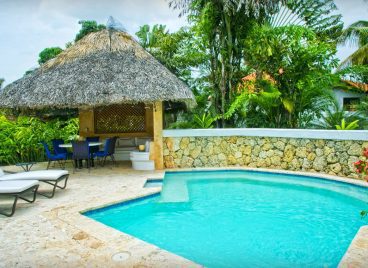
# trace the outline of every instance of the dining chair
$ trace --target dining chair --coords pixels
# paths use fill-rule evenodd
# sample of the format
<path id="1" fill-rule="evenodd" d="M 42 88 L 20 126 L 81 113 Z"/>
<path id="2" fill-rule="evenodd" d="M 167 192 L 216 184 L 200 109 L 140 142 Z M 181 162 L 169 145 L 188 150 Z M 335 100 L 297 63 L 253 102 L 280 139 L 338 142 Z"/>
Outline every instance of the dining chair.
<path id="1" fill-rule="evenodd" d="M 74 173 L 75 171 L 79 161 L 86 160 L 88 171 L 89 173 L 90 171 L 91 161 L 91 157 L 89 149 L 89 146 L 87 141 L 76 141 L 72 142 L 73 153 L 72 158 L 74 161 Z"/>
<path id="2" fill-rule="evenodd" d="M 51 140 L 53 147 L 55 155 L 56 154 L 67 154 L 67 158 L 71 159 L 72 155 L 72 153 L 68 152 L 66 148 L 59 147 L 61 146 L 59 145 L 64 144 L 64 140 L 60 139 L 53 139 Z"/>
<path id="3" fill-rule="evenodd" d="M 95 137 L 86 137 L 86 141 L 89 142 L 99 142 L 100 138 L 99 136 Z M 99 146 L 90 146 L 90 150 L 89 148 L 91 156 L 93 156 L 93 154 L 99 151 Z M 93 161 L 93 158 L 92 159 Z"/>
<path id="4" fill-rule="evenodd" d="M 43 145 L 48 161 L 47 169 L 49 169 L 50 163 L 55 161 L 59 163 L 60 167 L 64 169 L 65 167 L 65 162 L 67 159 L 67 154 L 65 153 L 58 153 L 52 154 L 49 148 L 47 143 L 45 142 L 41 142 L 42 146 Z"/>
<path id="5" fill-rule="evenodd" d="M 93 154 L 93 157 L 97 157 L 97 159 L 103 159 L 101 165 L 102 166 L 104 166 L 106 161 L 106 158 L 109 156 L 114 164 L 116 165 L 115 158 L 114 158 L 116 139 L 117 141 L 117 137 L 112 137 L 114 138 L 107 138 L 105 142 L 104 149 L 103 151 L 99 151 Z"/>

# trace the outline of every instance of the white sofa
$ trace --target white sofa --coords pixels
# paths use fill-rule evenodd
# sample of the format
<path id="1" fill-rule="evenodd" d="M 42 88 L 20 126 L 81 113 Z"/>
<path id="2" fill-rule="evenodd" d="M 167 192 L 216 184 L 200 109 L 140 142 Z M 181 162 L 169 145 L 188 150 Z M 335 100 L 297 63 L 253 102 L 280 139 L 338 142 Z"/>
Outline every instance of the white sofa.
<path id="1" fill-rule="evenodd" d="M 114 155 L 116 160 L 121 161 L 130 161 L 130 153 L 136 151 L 138 151 L 138 146 L 140 145 L 144 145 L 146 142 L 151 140 L 151 138 L 118 138 L 116 144 L 115 149 L 115 153 Z"/>

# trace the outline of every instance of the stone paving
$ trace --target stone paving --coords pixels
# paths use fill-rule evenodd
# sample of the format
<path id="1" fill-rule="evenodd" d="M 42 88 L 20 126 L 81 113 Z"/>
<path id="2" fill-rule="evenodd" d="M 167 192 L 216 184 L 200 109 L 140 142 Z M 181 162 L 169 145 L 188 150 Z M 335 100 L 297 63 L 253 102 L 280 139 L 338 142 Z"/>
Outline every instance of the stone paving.
<path id="1" fill-rule="evenodd" d="M 163 171 L 135 171 L 125 164 L 119 163 L 118 167 L 107 166 L 91 169 L 90 173 L 85 169 L 79 170 L 75 173 L 69 168 L 71 174 L 66 190 L 58 190 L 54 198 L 50 199 L 39 196 L 34 204 L 19 202 L 14 216 L 10 218 L 0 216 L 0 267 L 143 267 L 201 267 L 188 260 L 97 222 L 80 214 L 81 211 L 99 207 L 159 192 L 161 187 L 147 188 L 142 187 L 148 178 L 161 178 L 165 175 Z M 368 226 L 364 226 L 359 231 L 341 262 L 339 267 L 368 267 Z M 365 182 L 325 175 L 326 179 L 335 179 L 364 186 Z M 17 172 L 22 171 L 19 167 L 2 167 L 8 171 Z M 32 170 L 45 169 L 45 164 L 38 164 Z M 41 184 L 41 190 L 46 189 L 45 185 Z M 307 173 L 310 175 L 320 176 L 321 175 Z M 2 206 L 5 201 L 1 200 Z"/>
<path id="2" fill-rule="evenodd" d="M 9 218 L 0 215 L 0 267 L 154 267 L 199 267 L 190 261 L 135 238 L 81 215 L 80 211 L 126 200 L 159 192 L 161 187 L 143 188 L 147 178 L 163 178 L 163 172 L 155 171 L 151 172 L 135 171 L 120 162 L 118 167 L 92 168 L 89 174 L 86 169 L 79 170 L 74 174 L 70 167 L 70 176 L 66 190 L 58 190 L 54 198 L 50 199 L 39 196 L 34 204 L 30 204 L 20 201 L 14 216 Z M 3 167 L 4 170 L 13 171 L 21 171 L 20 167 Z M 44 169 L 45 165 L 36 165 L 32 170 Z M 123 253 L 124 258 L 119 259 L 119 255 L 113 260 L 113 256 L 118 253 Z M 45 189 L 45 185 L 41 184 L 41 190 Z"/>

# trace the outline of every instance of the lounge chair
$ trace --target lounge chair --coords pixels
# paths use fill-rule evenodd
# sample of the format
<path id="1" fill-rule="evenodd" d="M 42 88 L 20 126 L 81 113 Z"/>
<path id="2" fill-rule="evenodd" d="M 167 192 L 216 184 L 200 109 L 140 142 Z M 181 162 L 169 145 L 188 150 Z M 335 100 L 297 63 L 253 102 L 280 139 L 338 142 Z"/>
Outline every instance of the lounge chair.
<path id="1" fill-rule="evenodd" d="M 56 188 L 62 189 L 66 189 L 67 182 L 69 175 L 68 171 L 64 170 L 47 170 L 35 171 L 23 172 L 12 174 L 4 174 L 0 168 L 0 181 L 21 180 L 36 180 L 52 185 L 53 189 L 51 194 L 48 194 L 39 192 L 39 194 L 44 196 L 48 198 L 52 198 L 55 194 Z M 59 186 L 58 183 L 63 180 L 64 180 L 63 186 Z"/>
<path id="2" fill-rule="evenodd" d="M 0 181 L 0 196 L 10 196 L 14 198 L 13 204 L 11 209 L 9 213 L 5 210 L 0 210 L 0 214 L 10 217 L 14 214 L 18 198 L 30 203 L 32 203 L 36 200 L 36 196 L 37 190 L 39 186 L 39 182 L 36 180 L 14 180 L 10 181 Z M 29 199 L 24 197 L 25 193 L 26 194 L 30 192 L 34 193 L 33 194 L 33 198 Z"/>

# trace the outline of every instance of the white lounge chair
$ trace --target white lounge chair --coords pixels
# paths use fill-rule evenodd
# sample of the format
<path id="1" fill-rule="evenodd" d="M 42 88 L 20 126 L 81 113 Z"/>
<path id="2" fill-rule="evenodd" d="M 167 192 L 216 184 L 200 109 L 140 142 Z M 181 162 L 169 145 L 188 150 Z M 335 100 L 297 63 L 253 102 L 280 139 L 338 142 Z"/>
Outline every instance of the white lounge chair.
<path id="1" fill-rule="evenodd" d="M 67 182 L 69 175 L 68 171 L 64 170 L 47 170 L 35 171 L 23 172 L 11 174 L 4 174 L 4 173 L 0 168 L 0 181 L 19 180 L 36 180 L 49 184 L 53 186 L 53 189 L 51 194 L 47 194 L 39 192 L 39 194 L 44 196 L 48 198 L 52 198 L 55 194 L 56 188 L 65 189 L 67 184 Z M 64 180 L 64 185 L 59 187 L 58 183 L 63 180 Z"/>
<path id="2" fill-rule="evenodd" d="M 0 210 L 0 214 L 10 217 L 14 214 L 18 198 L 19 198 L 30 203 L 32 203 L 36 200 L 36 196 L 37 190 L 39 186 L 39 182 L 36 180 L 14 180 L 10 181 L 0 181 L 0 196 L 10 196 L 14 198 L 13 204 L 11 209 L 9 213 L 5 210 Z M 23 196 L 28 193 L 30 192 L 34 193 L 33 194 L 33 198 L 32 199 L 28 199 Z"/>

